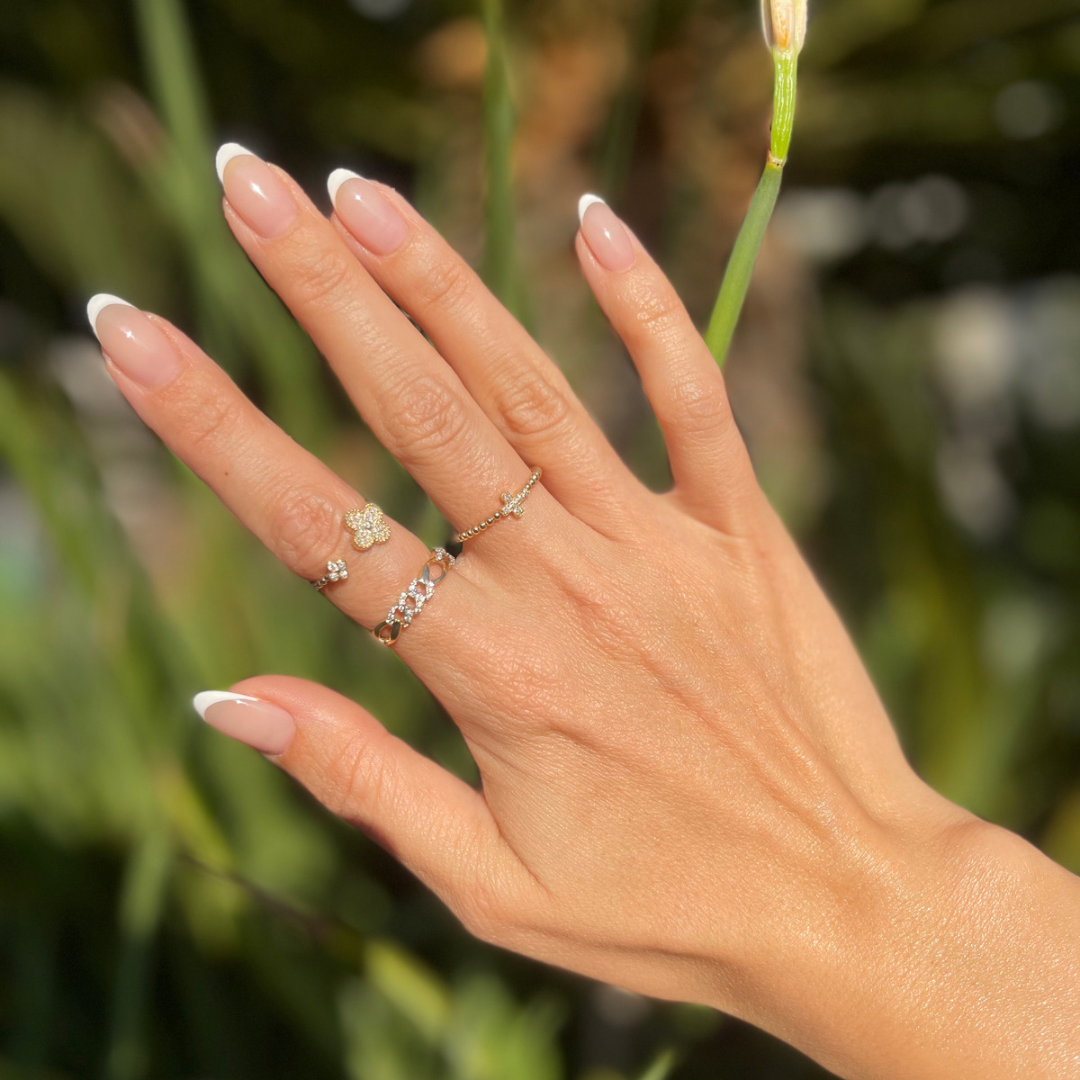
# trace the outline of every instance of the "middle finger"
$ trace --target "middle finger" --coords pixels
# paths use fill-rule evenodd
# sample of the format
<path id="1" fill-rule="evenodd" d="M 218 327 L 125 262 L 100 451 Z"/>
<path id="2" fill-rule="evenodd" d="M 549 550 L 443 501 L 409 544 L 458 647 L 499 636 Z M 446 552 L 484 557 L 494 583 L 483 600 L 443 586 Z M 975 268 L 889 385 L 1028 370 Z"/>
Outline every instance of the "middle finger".
<path id="1" fill-rule="evenodd" d="M 603 534 L 622 531 L 632 477 L 557 367 L 459 254 L 396 192 L 342 169 L 331 174 L 328 187 L 335 210 L 334 222 L 350 248 L 375 281 L 416 321 L 495 426 L 526 461 L 543 466 L 545 486 L 565 508 Z"/>
<path id="2" fill-rule="evenodd" d="M 458 377 L 382 291 L 347 248 L 343 240 L 290 177 L 233 143 L 219 150 L 218 167 L 226 195 L 225 211 L 230 227 L 256 267 L 297 318 L 329 362 L 366 423 L 425 490 L 455 529 L 465 529 L 490 514 L 493 494 L 523 487 L 531 471 L 467 392 Z M 546 515 L 557 511 L 541 490 L 530 496 Z"/>

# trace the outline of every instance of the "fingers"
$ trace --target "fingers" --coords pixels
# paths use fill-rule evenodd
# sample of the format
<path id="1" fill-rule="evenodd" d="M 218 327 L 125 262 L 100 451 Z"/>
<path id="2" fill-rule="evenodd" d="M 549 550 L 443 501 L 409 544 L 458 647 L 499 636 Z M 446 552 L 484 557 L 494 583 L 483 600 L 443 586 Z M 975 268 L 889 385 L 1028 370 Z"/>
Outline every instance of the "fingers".
<path id="1" fill-rule="evenodd" d="M 335 212 L 334 221 L 351 250 L 382 288 L 420 325 L 491 421 L 526 463 L 544 468 L 544 483 L 564 507 L 598 528 L 610 524 L 613 514 L 623 512 L 630 475 L 570 387 L 565 377 L 466 263 L 397 192 L 339 168 L 327 182 Z"/>
<path id="2" fill-rule="evenodd" d="M 365 626 L 374 626 L 428 557 L 425 545 L 400 525 L 391 523 L 391 540 L 361 552 L 353 548 L 342 519 L 349 510 L 364 507 L 364 500 L 329 469 L 291 439 L 254 406 L 219 367 L 189 339 L 165 321 L 143 313 L 115 297 L 101 296 L 91 301 L 89 315 L 115 381 L 140 416 L 186 464 L 214 490 L 230 510 L 291 570 L 312 581 L 326 574 L 328 560 L 346 559 L 350 577 L 329 587 L 325 595 Z M 455 588 L 464 597 L 468 591 L 460 581 Z"/>
<path id="3" fill-rule="evenodd" d="M 378 721 L 357 704 L 317 684 L 279 675 L 246 680 L 227 692 L 197 694 L 194 704 L 207 723 L 268 755 L 333 812 L 364 830 L 442 897 L 471 929 L 481 933 L 492 908 L 492 896 L 510 907 L 527 890 L 532 879 L 501 836 L 482 795 L 386 731 Z"/>
<path id="4" fill-rule="evenodd" d="M 581 226 L 575 245 L 585 276 L 611 324 L 623 340 L 642 378 L 643 386 L 663 430 L 678 497 L 699 516 L 719 528 L 738 532 L 743 507 L 757 490 L 745 447 L 732 416 L 721 372 L 668 280 L 636 239 L 608 206 L 594 196 L 583 196 L 579 208 Z"/>
<path id="5" fill-rule="evenodd" d="M 455 528 L 464 529 L 489 513 L 490 495 L 524 484 L 531 472 L 461 384 L 458 377 L 397 308 L 354 257 L 339 234 L 288 176 L 235 145 L 218 153 L 226 200 L 226 217 L 236 237 L 261 273 L 299 320 L 326 357 L 370 429 L 418 481 Z M 555 503 L 537 491 L 533 504 Z"/>

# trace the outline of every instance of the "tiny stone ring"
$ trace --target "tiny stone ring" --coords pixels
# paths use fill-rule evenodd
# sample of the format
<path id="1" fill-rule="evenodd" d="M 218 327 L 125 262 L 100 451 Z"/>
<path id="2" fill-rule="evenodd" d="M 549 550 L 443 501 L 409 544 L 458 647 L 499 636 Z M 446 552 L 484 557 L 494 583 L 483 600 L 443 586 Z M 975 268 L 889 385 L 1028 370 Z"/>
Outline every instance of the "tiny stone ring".
<path id="1" fill-rule="evenodd" d="M 316 581 L 312 581 L 311 584 L 316 590 L 321 592 L 329 584 L 348 579 L 348 571 L 346 563 L 344 559 L 327 561 L 327 573 Z"/>

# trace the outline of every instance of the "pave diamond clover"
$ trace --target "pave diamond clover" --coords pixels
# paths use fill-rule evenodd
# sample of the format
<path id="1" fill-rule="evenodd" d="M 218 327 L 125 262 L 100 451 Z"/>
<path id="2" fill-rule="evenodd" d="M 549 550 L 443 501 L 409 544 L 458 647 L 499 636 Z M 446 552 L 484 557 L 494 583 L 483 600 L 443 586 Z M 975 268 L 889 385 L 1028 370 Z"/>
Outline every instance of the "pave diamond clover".
<path id="1" fill-rule="evenodd" d="M 390 538 L 390 528 L 383 516 L 381 509 L 375 503 L 368 503 L 363 508 L 349 511 L 344 518 L 345 528 L 354 533 L 352 543 L 359 551 L 366 551 L 374 545 L 387 542 Z"/>

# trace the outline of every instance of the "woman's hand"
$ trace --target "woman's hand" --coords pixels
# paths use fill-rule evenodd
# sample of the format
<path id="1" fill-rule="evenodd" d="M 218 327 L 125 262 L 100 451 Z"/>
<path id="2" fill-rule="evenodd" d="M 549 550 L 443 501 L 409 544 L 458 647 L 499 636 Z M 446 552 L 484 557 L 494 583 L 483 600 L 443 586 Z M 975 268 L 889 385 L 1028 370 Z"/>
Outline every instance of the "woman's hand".
<path id="1" fill-rule="evenodd" d="M 911 772 L 871 684 L 833 611 L 757 486 L 716 365 L 663 274 L 605 204 L 587 204 L 576 246 L 587 281 L 632 356 L 664 433 L 675 483 L 669 494 L 650 493 L 626 469 L 553 364 L 412 207 L 390 189 L 338 172 L 330 179 L 337 211 L 329 222 L 285 173 L 232 146 L 221 155 L 227 221 L 253 262 L 312 336 L 370 428 L 416 479 L 457 531 L 485 519 L 542 466 L 521 520 L 499 521 L 475 538 L 395 647 L 456 720 L 484 780 L 477 792 L 394 738 L 366 711 L 326 689 L 294 679 L 261 677 L 201 700 L 207 720 L 266 753 L 337 813 L 369 832 L 437 892 L 475 934 L 509 948 L 651 995 L 710 1004 L 775 1031 L 844 1075 L 886 1077 L 1070 1075 L 1050 1068 L 1076 1058 L 1075 950 L 1046 967 L 1049 984 L 1014 988 L 964 1037 L 964 1011 L 1002 971 L 998 927 L 1029 950 L 1051 949 L 1056 935 L 1013 903 L 1018 866 L 1073 902 L 1072 878 L 935 796 Z M 113 377 L 139 414 L 292 571 L 319 579 L 329 559 L 348 557 L 349 577 L 324 594 L 366 628 L 378 624 L 429 555 L 403 527 L 362 555 L 348 547 L 342 517 L 364 500 L 260 413 L 189 339 L 161 319 L 99 300 L 92 315 Z"/>

